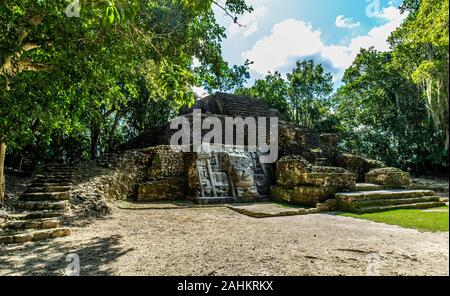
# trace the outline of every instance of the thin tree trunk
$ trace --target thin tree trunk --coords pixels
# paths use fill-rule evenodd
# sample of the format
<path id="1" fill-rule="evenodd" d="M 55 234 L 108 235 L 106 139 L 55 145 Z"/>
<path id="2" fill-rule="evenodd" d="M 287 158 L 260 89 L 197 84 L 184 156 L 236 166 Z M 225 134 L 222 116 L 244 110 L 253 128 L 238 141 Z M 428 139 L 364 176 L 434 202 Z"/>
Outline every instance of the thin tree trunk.
<path id="1" fill-rule="evenodd" d="M 91 158 L 92 160 L 96 159 L 97 155 L 97 147 L 98 141 L 100 134 L 100 129 L 98 124 L 94 119 L 91 124 L 91 145 L 90 150 Z"/>
<path id="2" fill-rule="evenodd" d="M 6 153 L 6 144 L 2 143 L 0 145 L 0 204 L 3 204 L 5 200 L 5 184 L 4 165 Z"/>
<path id="3" fill-rule="evenodd" d="M 114 139 L 114 135 L 116 130 L 118 126 L 119 121 L 121 117 L 119 114 L 119 112 L 117 112 L 115 116 L 114 122 L 110 132 L 109 135 L 108 146 L 108 150 L 110 150 L 111 152 L 112 148 Z"/>

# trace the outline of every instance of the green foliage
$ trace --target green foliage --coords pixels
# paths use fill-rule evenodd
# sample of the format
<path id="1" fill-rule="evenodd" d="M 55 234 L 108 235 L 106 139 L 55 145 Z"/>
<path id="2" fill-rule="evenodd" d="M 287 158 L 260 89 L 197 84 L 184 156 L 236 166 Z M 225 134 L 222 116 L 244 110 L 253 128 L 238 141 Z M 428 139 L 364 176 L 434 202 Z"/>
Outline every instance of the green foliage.
<path id="1" fill-rule="evenodd" d="M 311 59 L 307 61 L 297 62 L 296 67 L 294 68 L 292 73 L 287 75 L 289 83 L 289 95 L 293 111 L 293 118 L 295 123 L 313 127 L 316 123 L 320 121 L 323 113 L 326 112 L 328 96 L 332 93 L 333 88 L 332 77 L 331 73 L 325 73 L 322 65 L 315 65 Z"/>
<path id="2" fill-rule="evenodd" d="M 434 173 L 448 167 L 449 118 L 448 107 L 448 0 L 406 0 L 401 7 L 402 11 L 406 11 L 410 14 L 405 21 L 389 38 L 393 51 L 382 53 L 372 50 L 362 50 L 355 60 L 352 66 L 347 69 L 344 76 L 345 85 L 339 89 L 333 99 L 341 122 L 341 130 L 344 140 L 344 148 L 383 160 L 390 165 L 397 166 L 419 173 Z"/>
<path id="3" fill-rule="evenodd" d="M 233 93 L 238 89 L 243 87 L 246 81 L 250 76 L 248 68 L 248 61 L 243 65 L 239 66 L 235 65 L 230 69 L 228 63 L 222 61 L 220 63 L 220 67 L 201 66 L 195 69 L 196 72 L 202 81 L 200 85 L 204 87 L 207 92 L 212 93 L 216 91 L 229 92 Z"/>
<path id="4" fill-rule="evenodd" d="M 316 65 L 313 60 L 297 61 L 295 69 L 284 79 L 279 72 L 270 73 L 263 79 L 256 80 L 254 85 L 249 88 L 241 88 L 236 91 L 239 94 L 256 97 L 267 103 L 271 108 L 279 110 L 285 119 L 293 123 L 311 127 L 315 129 L 319 132 L 335 132 L 338 124 L 338 118 L 333 114 L 329 97 L 333 90 L 332 75 L 329 73 L 326 74 L 321 64 Z"/>
<path id="5" fill-rule="evenodd" d="M 212 9 L 213 1 L 150 0 L 146 1 L 106 0 L 91 1 L 81 0 L 80 17 L 66 17 L 66 9 L 69 2 L 62 0 L 51 1 L 5 0 L 0 3 L 0 140 L 7 143 L 11 153 L 39 145 L 39 150 L 50 150 L 55 153 L 41 153 L 49 158 L 57 154 L 62 142 L 80 138 L 79 147 L 86 147 L 85 139 L 89 139 L 90 151 L 93 156 L 143 129 L 160 123 L 170 117 L 178 107 L 194 100 L 193 86 L 209 83 L 230 89 L 236 84 L 241 86 L 246 76 L 246 66 L 235 66 L 230 69 L 221 56 L 220 44 L 225 30 L 216 23 Z M 227 1 L 221 8 L 233 16 L 252 9 L 242 0 Z M 194 56 L 198 58 L 203 68 L 216 70 L 208 72 L 208 76 L 190 69 Z M 85 155 L 86 150 L 76 154 Z"/>
<path id="6" fill-rule="evenodd" d="M 449 0 L 423 0 L 421 1 L 407 1 L 404 9 L 412 12 L 402 26 L 393 33 L 389 40 L 393 47 L 393 63 L 397 68 L 402 69 L 402 74 L 411 78 L 420 87 L 427 102 L 427 106 L 437 129 L 442 134 L 447 150 L 449 145 L 449 88 L 448 74 L 449 64 Z"/>
<path id="7" fill-rule="evenodd" d="M 346 70 L 343 80 L 345 84 L 337 92 L 333 100 L 340 122 L 340 127 L 343 140 L 343 147 L 348 150 L 357 152 L 373 158 L 383 160 L 388 164 L 417 172 L 429 172 L 436 168 L 447 167 L 448 163 L 440 134 L 434 130 L 432 121 L 428 115 L 425 101 L 422 96 L 420 89 L 407 77 L 402 76 L 401 70 L 392 65 L 392 53 L 388 52 L 383 53 L 370 49 L 361 51 L 354 61 L 353 65 Z"/>
<path id="8" fill-rule="evenodd" d="M 260 99 L 267 103 L 271 109 L 276 109 L 287 116 L 290 112 L 290 108 L 288 100 L 288 85 L 279 72 L 275 72 L 274 74 L 270 73 L 263 79 L 256 80 L 254 86 L 247 88 L 241 88 L 236 91 L 237 94 L 255 97 Z"/>
<path id="9" fill-rule="evenodd" d="M 397 225 L 407 228 L 436 232 L 440 231 L 444 231 L 448 232 L 449 228 L 449 218 L 448 207 L 439 208 L 433 209 L 435 211 L 413 210 L 396 210 L 370 214 L 364 214 L 360 215 L 356 214 L 342 214 L 342 216 L 350 217 L 388 224 Z"/>

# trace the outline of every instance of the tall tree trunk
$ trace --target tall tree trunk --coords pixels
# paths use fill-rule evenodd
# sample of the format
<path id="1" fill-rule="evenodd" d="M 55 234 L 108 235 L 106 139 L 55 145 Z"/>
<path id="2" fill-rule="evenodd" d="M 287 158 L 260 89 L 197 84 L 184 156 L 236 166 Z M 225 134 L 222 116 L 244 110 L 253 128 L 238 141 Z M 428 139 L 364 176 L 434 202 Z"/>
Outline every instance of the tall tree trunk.
<path id="1" fill-rule="evenodd" d="M 0 143 L 0 204 L 3 204 L 5 200 L 5 184 L 4 165 L 6 153 L 6 144 L 2 143 Z"/>

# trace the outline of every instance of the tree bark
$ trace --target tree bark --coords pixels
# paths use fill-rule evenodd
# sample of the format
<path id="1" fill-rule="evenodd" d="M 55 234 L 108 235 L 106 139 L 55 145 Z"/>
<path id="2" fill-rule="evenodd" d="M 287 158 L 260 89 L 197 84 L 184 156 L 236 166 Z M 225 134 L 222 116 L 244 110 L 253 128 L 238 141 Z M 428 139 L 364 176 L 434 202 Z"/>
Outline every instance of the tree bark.
<path id="1" fill-rule="evenodd" d="M 114 140 L 114 135 L 118 126 L 119 122 L 119 121 L 121 118 L 121 117 L 118 111 L 115 116 L 114 122 L 110 131 L 108 139 L 108 150 L 111 151 L 112 151 L 112 148 Z"/>
<path id="2" fill-rule="evenodd" d="M 100 134 L 100 128 L 98 123 L 94 120 L 91 123 L 91 140 L 90 155 L 92 160 L 96 159 L 97 157 L 97 147 Z"/>
<path id="3" fill-rule="evenodd" d="M 2 143 L 0 143 L 0 204 L 3 204 L 5 200 L 5 184 L 4 165 L 6 153 L 6 144 Z"/>

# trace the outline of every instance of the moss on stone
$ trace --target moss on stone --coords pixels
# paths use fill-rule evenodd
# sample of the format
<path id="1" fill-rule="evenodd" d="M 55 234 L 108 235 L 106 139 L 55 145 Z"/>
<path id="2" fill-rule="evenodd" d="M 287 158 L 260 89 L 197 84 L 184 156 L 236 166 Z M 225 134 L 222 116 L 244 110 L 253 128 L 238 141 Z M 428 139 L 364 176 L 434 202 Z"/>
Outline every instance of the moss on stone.
<path id="1" fill-rule="evenodd" d="M 140 185 L 138 191 L 138 201 L 152 201 L 171 200 L 180 199 L 184 198 L 184 182 L 182 178 L 176 177 L 169 177 L 171 178 L 166 178 L 155 181 L 148 182 Z"/>
<path id="2" fill-rule="evenodd" d="M 275 200 L 305 206 L 316 206 L 316 204 L 324 201 L 328 199 L 333 197 L 333 195 L 336 191 L 336 188 L 332 187 L 305 186 L 300 186 L 292 188 L 288 188 L 280 186 L 274 186 L 272 189 L 272 196 Z"/>
<path id="3" fill-rule="evenodd" d="M 308 186 L 329 187 L 333 187 L 340 190 L 353 190 L 356 185 L 356 178 L 355 174 L 349 172 L 342 168 L 336 167 L 318 166 L 314 166 L 301 157 L 297 156 L 283 157 L 277 164 L 277 185 L 280 186 L 291 188 L 298 186 Z"/>
<path id="4" fill-rule="evenodd" d="M 411 182 L 410 174 L 399 169 L 395 168 L 387 167 L 389 168 L 384 168 L 374 169 L 365 175 L 366 182 L 385 186 L 386 187 L 394 187 L 392 188 L 398 187 L 400 188 L 408 186 Z"/>

